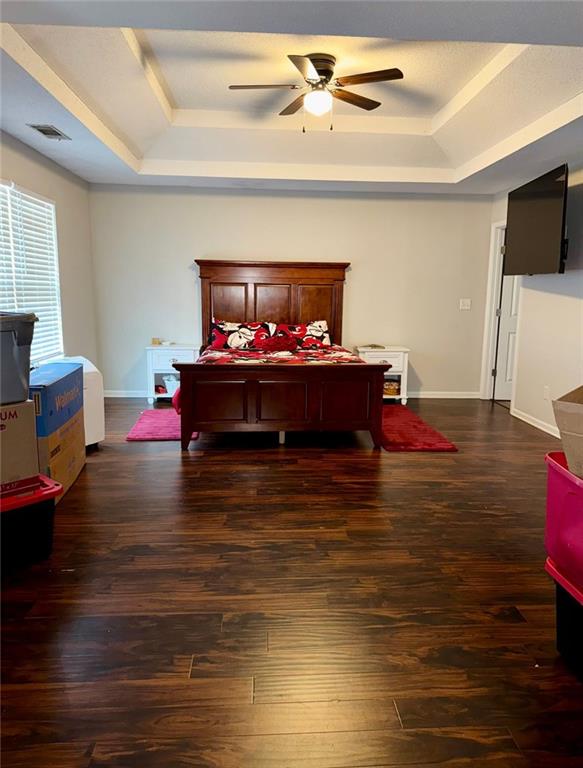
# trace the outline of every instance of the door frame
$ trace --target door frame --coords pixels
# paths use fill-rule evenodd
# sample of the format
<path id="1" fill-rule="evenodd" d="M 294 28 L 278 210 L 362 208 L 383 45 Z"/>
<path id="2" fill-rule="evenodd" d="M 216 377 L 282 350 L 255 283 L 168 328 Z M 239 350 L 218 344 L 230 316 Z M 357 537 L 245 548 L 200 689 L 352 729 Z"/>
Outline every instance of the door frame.
<path id="1" fill-rule="evenodd" d="M 497 311 L 501 295 L 503 260 L 502 246 L 503 246 L 506 227 L 506 219 L 492 223 L 491 230 L 488 275 L 485 308 L 480 387 L 480 399 L 490 400 L 492 396 L 492 373 L 495 363 L 498 322 Z"/>

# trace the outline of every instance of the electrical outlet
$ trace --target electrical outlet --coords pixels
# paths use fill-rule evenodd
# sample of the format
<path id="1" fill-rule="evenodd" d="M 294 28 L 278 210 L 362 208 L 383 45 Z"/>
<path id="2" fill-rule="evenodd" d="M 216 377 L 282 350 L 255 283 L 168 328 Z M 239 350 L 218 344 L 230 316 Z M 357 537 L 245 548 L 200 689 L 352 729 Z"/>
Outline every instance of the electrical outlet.
<path id="1" fill-rule="evenodd" d="M 543 399 L 547 401 L 550 400 L 550 389 L 548 385 L 545 385 L 543 388 Z"/>
<path id="2" fill-rule="evenodd" d="M 471 310 L 471 299 L 469 298 L 463 298 L 459 300 L 459 310 L 462 311 L 467 311 Z"/>

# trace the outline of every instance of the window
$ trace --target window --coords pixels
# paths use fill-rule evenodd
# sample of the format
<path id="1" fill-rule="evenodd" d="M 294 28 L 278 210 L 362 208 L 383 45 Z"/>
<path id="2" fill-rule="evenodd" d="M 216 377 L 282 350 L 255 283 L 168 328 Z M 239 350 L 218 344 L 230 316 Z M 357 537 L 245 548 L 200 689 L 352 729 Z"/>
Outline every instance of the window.
<path id="1" fill-rule="evenodd" d="M 40 320 L 35 325 L 30 361 L 37 363 L 63 354 L 62 329 L 55 210 L 54 204 L 2 181 L 0 185 L 0 310 L 11 311 L 34 312 Z"/>

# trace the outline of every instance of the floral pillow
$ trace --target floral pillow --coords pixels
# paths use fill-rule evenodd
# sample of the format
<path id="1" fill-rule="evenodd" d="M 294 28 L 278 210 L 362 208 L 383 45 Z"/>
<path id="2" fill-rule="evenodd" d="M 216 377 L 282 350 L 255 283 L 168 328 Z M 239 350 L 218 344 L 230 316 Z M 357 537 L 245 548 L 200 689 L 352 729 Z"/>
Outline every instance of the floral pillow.
<path id="1" fill-rule="evenodd" d="M 250 349 L 259 347 L 262 341 L 273 336 L 276 328 L 275 323 L 259 322 L 240 323 L 224 321 L 212 321 L 211 326 L 209 340 L 209 347 L 213 349 Z"/>
<path id="2" fill-rule="evenodd" d="M 320 320 L 304 324 L 294 325 L 278 324 L 275 329 L 275 335 L 290 337 L 295 340 L 297 348 L 306 349 L 323 347 L 324 346 L 331 346 L 331 339 L 326 320 Z"/>

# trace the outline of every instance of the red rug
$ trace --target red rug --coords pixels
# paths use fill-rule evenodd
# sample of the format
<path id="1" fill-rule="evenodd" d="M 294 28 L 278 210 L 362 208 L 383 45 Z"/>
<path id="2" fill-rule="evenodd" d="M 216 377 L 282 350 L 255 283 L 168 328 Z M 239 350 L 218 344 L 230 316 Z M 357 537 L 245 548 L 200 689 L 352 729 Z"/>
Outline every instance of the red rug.
<path id="1" fill-rule="evenodd" d="M 395 452 L 456 452 L 458 448 L 404 405 L 385 405 L 383 409 L 383 448 L 388 451 Z"/>
<path id="2" fill-rule="evenodd" d="M 180 417 L 173 408 L 149 409 L 141 413 L 136 423 L 126 437 L 127 441 L 180 441 Z M 192 438 L 194 440 L 198 439 L 198 433 L 193 433 Z"/>
<path id="3" fill-rule="evenodd" d="M 404 405 L 385 405 L 383 411 L 383 448 L 388 451 L 433 452 L 456 452 L 458 448 L 435 430 Z M 145 410 L 125 439 L 128 441 L 180 441 L 180 416 L 171 408 Z M 199 434 L 195 432 L 192 436 L 193 441 L 199 438 Z"/>

